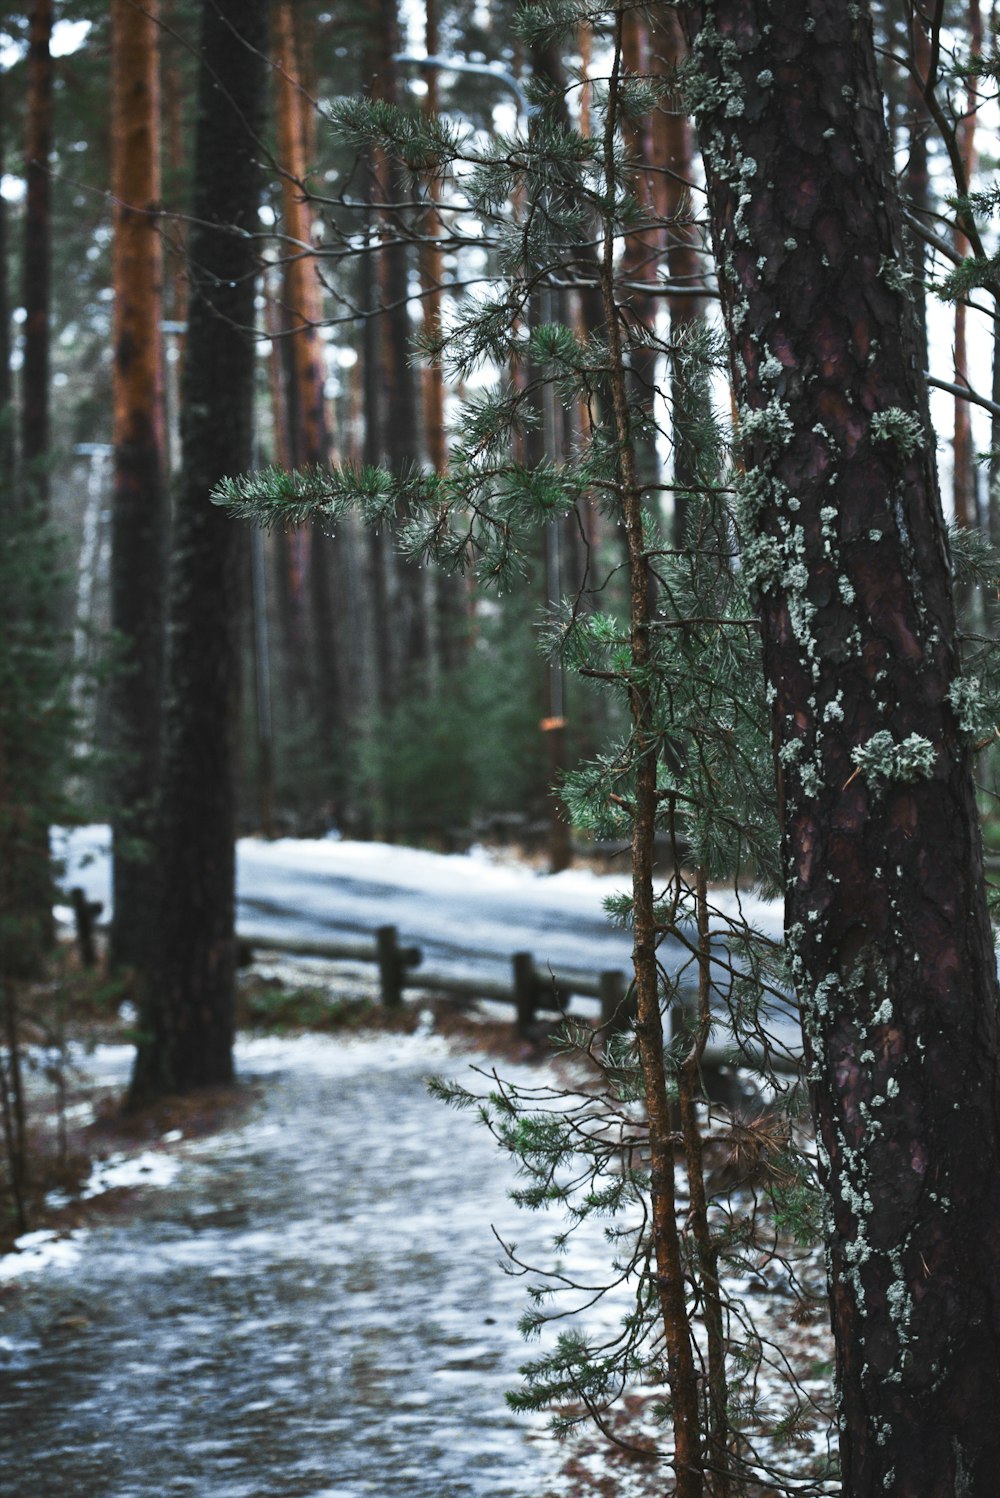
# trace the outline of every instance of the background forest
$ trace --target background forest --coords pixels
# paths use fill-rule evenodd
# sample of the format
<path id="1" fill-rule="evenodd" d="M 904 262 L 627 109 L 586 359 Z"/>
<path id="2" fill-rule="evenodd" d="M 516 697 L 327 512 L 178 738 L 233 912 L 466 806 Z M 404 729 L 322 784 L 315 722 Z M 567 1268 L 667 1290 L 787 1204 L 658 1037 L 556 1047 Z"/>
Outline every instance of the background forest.
<path id="1" fill-rule="evenodd" d="M 122 769 L 111 757 L 115 659 L 130 652 L 127 599 L 112 608 L 112 497 L 127 484 L 114 455 L 113 411 L 140 400 L 138 381 L 154 379 L 147 434 L 162 491 L 152 581 L 131 575 L 147 618 L 165 595 L 169 492 L 180 463 L 181 371 L 189 291 L 197 5 L 165 5 L 141 45 L 112 58 L 112 7 L 65 4 L 7 16 L 3 83 L 6 453 L 34 483 L 61 538 L 66 582 L 55 619 L 71 669 L 78 742 L 103 751 L 76 766 L 94 805 L 110 803 Z M 437 110 L 487 136 L 527 122 L 526 82 L 548 79 L 586 130 L 592 38 L 525 42 L 502 6 L 336 9 L 305 3 L 271 6 L 266 107 L 255 148 L 264 181 L 252 228 L 255 256 L 253 465 L 288 469 L 328 460 L 444 470 L 460 399 L 493 379 L 491 368 L 456 381 L 416 348 L 452 322 L 454 303 L 502 274 L 502 240 L 463 216 L 453 196 L 441 216 L 440 185 L 361 148 L 327 118 L 335 100 L 360 96 Z M 433 566 L 408 565 L 389 535 L 347 520 L 331 538 L 316 525 L 243 536 L 240 595 L 243 718 L 237 771 L 242 830 L 348 833 L 456 844 L 488 827 L 540 831 L 550 818 L 552 773 L 596 752 L 614 723 L 614 709 L 584 681 L 544 669 L 533 648 L 545 612 L 607 572 L 603 601 L 616 608 L 616 540 L 595 506 L 540 535 L 523 584 L 496 596 Z M 957 522 L 995 534 L 992 466 L 974 460 L 991 442 L 991 331 L 963 299 L 944 307 L 936 296 L 967 247 L 948 204 L 966 180 L 992 167 L 993 132 L 975 131 L 990 84 L 962 58 L 991 48 L 978 5 L 940 34 L 934 94 L 921 99 L 910 66 L 923 43 L 911 11 L 880 10 L 888 103 L 910 207 L 916 296 L 930 311 L 932 374 L 943 384 L 974 385 L 985 403 L 935 398 L 934 411 Z M 639 9 L 628 17 L 627 67 L 667 92 L 628 142 L 656 194 L 657 223 L 624 246 L 635 262 L 631 315 L 649 330 L 648 380 L 662 434 L 650 444 L 649 463 L 672 469 L 667 359 L 655 337 L 711 315 L 714 276 L 695 197 L 698 168 L 675 74 L 683 46 L 649 48 L 649 18 Z M 136 88 L 149 87 L 149 181 L 136 184 L 154 203 L 145 262 L 113 253 L 116 220 L 115 131 L 126 132 L 125 101 Z M 133 276 L 151 365 L 140 371 L 114 343 L 112 318 Z M 567 290 L 550 314 L 586 326 L 586 293 Z M 149 639 L 143 690 L 155 701 L 157 641 Z M 525 458 L 538 460 L 546 434 L 525 433 Z M 450 56 L 456 66 L 420 66 L 424 53 Z M 560 412 L 561 441 L 571 440 L 573 412 Z M 678 507 L 668 488 L 660 501 L 667 516 Z"/>
<path id="2" fill-rule="evenodd" d="M 861 12 L 812 0 L 783 21 L 782 52 L 750 0 L 702 7 L 368 6 L 117 0 L 103 7 L 41 1 L 4 19 L 0 263 L 5 623 L 0 714 L 1 966 L 11 1069 L 18 983 L 36 972 L 49 940 L 49 825 L 108 817 L 115 849 L 110 963 L 139 975 L 140 1029 L 129 1106 L 233 1076 L 233 843 L 238 831 L 348 835 L 456 849 L 485 834 L 532 844 L 559 871 L 575 853 L 632 850 L 633 895 L 611 912 L 635 934 L 635 980 L 625 1041 L 610 1040 L 599 1129 L 588 1110 L 572 1146 L 590 1162 L 572 1188 L 559 1182 L 575 1115 L 562 1096 L 542 1123 L 513 1088 L 491 1098 L 490 1125 L 530 1175 L 529 1207 L 583 1194 L 580 1217 L 637 1203 L 651 1214 L 622 1274 L 642 1280 L 634 1316 L 607 1355 L 571 1338 L 529 1372 L 529 1408 L 573 1394 L 594 1414 L 615 1382 L 663 1370 L 678 1494 L 735 1493 L 762 1459 L 748 1433 L 763 1352 L 720 1283 L 751 1241 L 707 1163 L 701 1060 L 720 1011 L 744 1055 L 771 1056 L 767 1000 L 800 1000 L 818 1150 L 796 1090 L 772 1078 L 782 1125 L 752 1148 L 778 1257 L 818 1230 L 816 1179 L 825 1187 L 843 1399 L 859 1416 L 843 1447 L 846 1492 L 889 1490 L 927 1416 L 892 1392 L 932 1357 L 936 1323 L 922 1301 L 928 1258 L 950 1286 L 969 1221 L 994 1223 L 963 1160 L 975 1135 L 990 1181 L 1000 1136 L 986 1118 L 996 997 L 970 767 L 989 840 L 994 834 L 996 568 L 990 546 L 1000 541 L 1000 344 L 995 317 L 996 18 L 979 5 L 875 7 L 875 66 Z M 721 880 L 786 895 L 786 951 L 713 902 Z M 906 1231 L 899 1143 L 939 1174 Z M 951 517 L 958 613 L 936 495 L 938 468 Z M 953 1348 L 944 1403 L 972 1423 Z M 798 1432 L 799 1409 L 765 1433 L 777 1445 Z M 967 1363 L 989 1362 L 993 1342 L 976 1330 Z M 971 1305 L 988 1279 L 986 1257 L 969 1276 Z M 658 959 L 669 940 L 683 950 L 677 972 Z M 954 1468 L 964 1434 L 932 1456 Z"/>

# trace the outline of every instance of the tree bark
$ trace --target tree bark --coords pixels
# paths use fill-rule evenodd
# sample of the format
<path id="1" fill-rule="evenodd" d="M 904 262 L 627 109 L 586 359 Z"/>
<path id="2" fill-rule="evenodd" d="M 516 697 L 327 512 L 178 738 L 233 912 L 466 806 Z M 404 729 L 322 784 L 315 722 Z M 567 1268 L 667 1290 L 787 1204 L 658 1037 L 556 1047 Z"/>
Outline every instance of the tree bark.
<path id="1" fill-rule="evenodd" d="M 701 74 L 699 125 L 746 467 L 741 516 L 744 562 L 759 585 L 765 668 L 771 696 L 786 867 L 786 928 L 803 1021 L 830 1218 L 830 1272 L 841 1411 L 841 1460 L 845 1496 L 992 1498 L 1000 1465 L 1000 1308 L 995 1289 L 1000 1242 L 999 999 L 967 735 L 962 732 L 951 580 L 912 305 L 903 278 L 901 224 L 868 14 L 833 0 L 718 0 L 683 12 Z"/>
<path id="2" fill-rule="evenodd" d="M 953 502 L 955 519 L 958 524 L 967 527 L 977 524 L 976 473 L 970 403 L 962 397 L 956 397 L 954 407 L 953 452 Z M 956 128 L 957 144 L 967 184 L 971 182 L 976 163 L 976 125 L 979 102 L 977 76 L 971 72 L 966 80 L 965 112 Z M 967 340 L 967 306 L 962 298 L 955 305 L 954 358 L 955 383 L 966 387 L 970 385 Z M 968 9 L 969 46 L 973 57 L 981 57 L 983 36 L 979 0 L 969 0 Z M 971 252 L 971 245 L 957 223 L 952 234 L 956 251 L 964 257 Z M 964 614 L 969 602 L 967 597 L 959 597 L 960 608 Z"/>
<path id="3" fill-rule="evenodd" d="M 30 486 L 27 496 L 46 509 L 49 489 L 46 461 L 50 439 L 49 371 L 50 355 L 51 264 L 51 196 L 50 159 L 53 130 L 53 64 L 50 47 L 53 18 L 52 0 L 35 0 L 30 13 L 25 146 L 26 191 L 23 276 L 24 330 L 24 358 L 21 380 L 21 452 L 23 475 Z"/>
<path id="4" fill-rule="evenodd" d="M 114 480 L 112 515 L 111 623 L 121 642 L 121 659 L 110 690 L 116 737 L 113 896 L 111 956 L 113 963 L 139 967 L 146 956 L 155 878 L 151 857 L 133 842 L 150 838 L 158 770 L 161 703 L 166 512 L 162 362 L 162 249 L 157 216 L 160 192 L 157 0 L 138 6 L 131 0 L 113 0 L 111 11 L 112 57 L 112 152 L 114 320 L 113 412 Z"/>
<path id="5" fill-rule="evenodd" d="M 654 180 L 655 202 L 665 230 L 667 271 L 672 284 L 692 293 L 704 281 L 688 184 L 694 179 L 692 126 L 679 97 L 661 104 L 653 119 L 653 159 L 657 170 Z M 695 486 L 705 478 L 698 470 L 698 455 L 688 434 L 697 426 L 698 406 L 706 400 L 706 390 L 693 387 L 678 358 L 670 357 L 671 433 L 673 468 L 673 542 L 680 549 L 685 543 L 689 506 L 685 486 Z M 662 75 L 666 87 L 675 79 L 686 49 L 675 9 L 660 5 L 655 12 L 652 59 L 654 71 Z M 676 347 L 704 318 L 705 300 L 693 295 L 674 294 L 668 298 L 671 344 Z"/>
<path id="6" fill-rule="evenodd" d="M 0 512 L 10 509 L 14 503 L 15 438 L 11 354 L 9 286 L 9 233 L 6 201 L 0 193 Z M 0 72 L 0 180 L 5 170 L 7 133 L 8 129 L 4 75 Z"/>
<path id="7" fill-rule="evenodd" d="M 282 176 L 282 209 L 287 243 L 284 291 L 289 343 L 288 378 L 289 433 L 293 468 L 327 464 L 330 459 L 330 434 L 326 408 L 324 355 L 319 329 L 323 316 L 322 285 L 313 253 L 312 209 L 305 188 L 308 165 L 311 107 L 301 83 L 303 51 L 298 38 L 303 20 L 288 0 L 280 0 L 273 10 L 273 39 L 278 68 L 276 75 L 276 112 Z M 301 550 L 312 630 L 312 698 L 325 762 L 333 769 L 343 713 L 336 620 L 331 593 L 331 542 L 319 526 L 313 524 L 306 535 L 292 540 Z M 324 798 L 337 799 L 336 774 L 321 789 Z"/>
<path id="8" fill-rule="evenodd" d="M 636 464 L 625 349 L 614 283 L 615 233 L 611 216 L 605 218 L 600 269 L 604 319 L 608 343 L 610 422 L 619 456 L 619 483 L 628 564 L 631 666 L 628 689 L 635 777 L 635 802 L 632 831 L 632 915 L 636 1010 L 635 1030 L 644 1085 L 650 1158 L 651 1230 L 657 1300 L 663 1327 L 674 1438 L 675 1498 L 703 1498 L 704 1478 L 697 1375 L 686 1298 L 685 1273 L 675 1194 L 675 1151 L 673 1121 L 667 1092 L 659 982 L 653 859 L 657 805 L 657 744 L 655 690 L 650 671 L 651 587 L 642 487 Z M 615 154 L 618 88 L 622 61 L 623 8 L 616 12 L 615 50 L 609 85 L 603 148 L 606 189 L 611 199 L 620 184 Z"/>
<path id="9" fill-rule="evenodd" d="M 381 311 L 377 321 L 377 393 L 380 408 L 379 429 L 381 462 L 397 473 L 421 462 L 422 454 L 420 407 L 417 378 L 409 362 L 414 342 L 409 308 L 411 251 L 408 224 L 399 205 L 413 197 L 410 175 L 402 163 L 376 147 L 372 154 L 373 199 L 380 207 L 377 227 L 383 238 L 376 265 L 377 293 Z M 429 658 L 429 605 L 425 571 L 385 544 L 381 563 L 386 576 L 387 606 L 391 617 L 379 633 L 388 654 L 381 667 L 385 677 L 384 697 L 392 704 L 426 686 Z M 396 105 L 402 100 L 395 54 L 400 50 L 398 0 L 379 0 L 373 9 L 367 42 L 365 70 L 371 98 Z"/>
<path id="10" fill-rule="evenodd" d="M 194 190 L 190 233 L 190 299 L 183 386 L 181 466 L 173 524 L 167 702 L 157 844 L 160 882 L 155 962 L 131 1087 L 131 1101 L 231 1080 L 235 970 L 235 841 L 241 662 L 242 583 L 247 538 L 209 499 L 211 488 L 222 478 L 251 467 L 254 381 L 254 297 L 257 265 L 252 239 L 261 184 L 258 160 L 264 85 L 265 7 L 261 0 L 206 0 L 202 16 Z"/>

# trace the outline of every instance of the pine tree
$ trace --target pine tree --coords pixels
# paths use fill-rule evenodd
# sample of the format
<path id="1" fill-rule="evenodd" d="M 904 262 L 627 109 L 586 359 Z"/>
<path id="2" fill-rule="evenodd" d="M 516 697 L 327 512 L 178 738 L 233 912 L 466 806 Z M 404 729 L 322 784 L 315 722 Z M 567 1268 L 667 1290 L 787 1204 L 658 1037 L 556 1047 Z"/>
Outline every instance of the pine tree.
<path id="1" fill-rule="evenodd" d="M 336 122 L 349 139 L 377 144 L 415 171 L 440 173 L 455 193 L 454 162 L 461 161 L 462 213 L 476 215 L 499 245 L 505 281 L 472 299 L 432 350 L 452 376 L 463 378 L 486 365 L 498 373 L 495 388 L 467 403 L 445 473 L 350 467 L 248 476 L 221 484 L 218 497 L 236 513 L 280 526 L 315 514 L 332 526 L 357 511 L 368 524 L 387 524 L 406 507 L 399 541 L 411 556 L 473 567 L 478 583 L 507 589 L 524 573 L 540 528 L 579 514 L 595 497 L 626 534 L 627 574 L 619 584 L 620 549 L 607 569 L 595 555 L 587 592 L 565 600 L 549 622 L 549 648 L 616 697 L 623 731 L 594 762 L 566 779 L 564 793 L 579 826 L 628 838 L 633 848 L 633 891 L 616 912 L 634 931 L 635 1025 L 613 1050 L 606 1094 L 586 1104 L 603 1123 L 591 1146 L 567 1103 L 546 1110 L 506 1089 L 483 1105 L 500 1138 L 518 1156 L 529 1179 L 521 1197 L 531 1207 L 559 1201 L 580 1217 L 607 1210 L 639 1214 L 642 1230 L 621 1227 L 615 1276 L 635 1276 L 638 1303 L 610 1350 L 575 1334 L 529 1366 L 521 1403 L 535 1409 L 577 1397 L 598 1419 L 622 1380 L 655 1376 L 668 1385 L 671 1439 L 665 1443 L 679 1495 L 700 1498 L 711 1470 L 722 1484 L 753 1466 L 753 1440 L 735 1441 L 734 1410 L 749 1405 L 761 1347 L 733 1343 L 720 1266 L 743 1262 L 747 1243 L 735 1232 L 713 1232 L 699 1136 L 700 1065 L 723 990 L 736 1015 L 737 1045 L 751 1045 L 764 1026 L 760 990 L 773 987 L 776 957 L 743 923 L 711 909 L 708 878 L 732 876 L 748 858 L 764 879 L 778 876 L 757 636 L 742 572 L 734 568 L 729 486 L 718 481 L 724 448 L 707 393 L 721 354 L 717 338 L 698 325 L 656 351 L 676 362 L 699 420 L 685 433 L 701 483 L 691 499 L 692 550 L 678 552 L 661 529 L 657 493 L 637 470 L 637 449 L 650 440 L 650 403 L 629 377 L 632 360 L 656 334 L 629 318 L 617 247 L 624 232 L 652 230 L 649 205 L 638 201 L 619 125 L 649 94 L 648 83 L 622 74 L 621 14 L 611 18 L 610 79 L 593 136 L 575 131 L 548 77 L 538 84 L 530 133 L 479 144 L 452 124 L 364 100 L 340 105 Z M 600 328 L 581 331 L 529 312 L 547 290 L 578 271 L 581 227 L 597 224 L 597 244 L 582 266 L 601 298 Z M 565 409 L 589 413 L 577 446 L 521 461 L 524 434 L 536 428 L 542 386 L 549 386 Z M 677 870 L 662 890 L 654 879 L 652 849 L 658 833 L 688 848 L 696 878 Z M 739 955 L 723 982 L 712 959 L 721 929 Z M 791 1127 L 784 1134 L 789 1177 L 809 1196 Z M 569 1184 L 560 1172 L 578 1148 L 588 1162 Z M 676 1166 L 687 1165 L 689 1201 L 678 1204 Z M 526 20 L 539 38 L 551 35 L 549 13 Z M 617 1129 L 625 1129 L 634 1163 L 622 1166 Z M 709 1377 L 702 1380 L 699 1319 L 706 1339 Z M 505 375 L 512 361 L 530 373 L 522 380 Z M 529 1333 L 547 1319 L 542 1309 L 525 1324 Z M 665 1013 L 674 1038 L 665 1049 Z"/>
<path id="2" fill-rule="evenodd" d="M 181 470 L 174 511 L 165 733 L 156 835 L 158 884 L 155 928 L 150 937 L 141 1032 L 129 1099 L 135 1105 L 163 1093 L 232 1080 L 236 947 L 234 924 L 236 807 L 241 663 L 242 578 L 246 564 L 244 540 L 209 502 L 210 489 L 227 471 L 250 462 L 254 381 L 254 301 L 257 266 L 253 238 L 260 192 L 259 154 L 264 78 L 262 52 L 266 35 L 264 4 L 235 0 L 206 0 L 202 16 L 194 192 L 189 239 L 189 317 L 183 385 Z"/>
<path id="3" fill-rule="evenodd" d="M 111 622 L 122 648 L 111 694 L 118 760 L 114 829 L 112 962 L 139 968 L 148 951 L 155 873 L 150 842 L 160 749 L 166 511 L 162 366 L 162 245 L 156 216 L 160 192 L 158 36 L 156 0 L 139 7 L 130 0 L 112 0 L 112 107 L 114 310 L 114 493 L 112 509 Z"/>
<path id="4" fill-rule="evenodd" d="M 997 980 L 970 759 L 981 687 L 960 664 L 949 563 L 912 305 L 906 288 L 900 220 L 869 17 L 863 8 L 816 0 L 778 6 L 753 0 L 719 0 L 684 11 L 698 71 L 695 90 L 746 472 L 739 505 L 744 565 L 758 592 L 781 800 L 787 934 L 803 1021 L 830 1221 L 831 1286 L 838 1358 L 844 1491 L 986 1495 L 995 1489 L 1000 1443 L 990 1412 L 1000 1397 L 1000 1327 L 994 1297 L 996 1246 L 1000 1239 L 1000 1129 L 995 1101 L 1000 1045 Z"/>

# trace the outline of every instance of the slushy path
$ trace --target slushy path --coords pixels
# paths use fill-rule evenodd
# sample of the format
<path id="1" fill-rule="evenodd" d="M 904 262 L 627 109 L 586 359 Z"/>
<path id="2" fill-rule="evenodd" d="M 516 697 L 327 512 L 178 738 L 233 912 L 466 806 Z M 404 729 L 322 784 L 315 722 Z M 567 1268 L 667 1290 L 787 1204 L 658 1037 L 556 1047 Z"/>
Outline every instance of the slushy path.
<path id="1" fill-rule="evenodd" d="M 89 1227 L 64 1251 L 68 1260 L 25 1275 L 0 1324 L 0 1492 L 29 1498 L 384 1498 L 528 1498 L 546 1491 L 560 1464 L 558 1450 L 536 1424 L 507 1412 L 503 1397 L 528 1353 L 515 1328 L 526 1301 L 524 1282 L 502 1274 L 490 1223 L 526 1250 L 558 1225 L 521 1214 L 506 1199 L 510 1170 L 483 1127 L 429 1097 L 422 1078 L 429 1072 L 469 1073 L 434 1037 L 248 1041 L 239 1053 L 241 1076 L 266 1079 L 262 1101 L 238 1127 L 211 1138 L 169 1146 L 180 1167 L 172 1181 L 138 1193 L 127 1212 Z M 123 1070 L 129 1053 L 107 1047 L 94 1064 Z"/>

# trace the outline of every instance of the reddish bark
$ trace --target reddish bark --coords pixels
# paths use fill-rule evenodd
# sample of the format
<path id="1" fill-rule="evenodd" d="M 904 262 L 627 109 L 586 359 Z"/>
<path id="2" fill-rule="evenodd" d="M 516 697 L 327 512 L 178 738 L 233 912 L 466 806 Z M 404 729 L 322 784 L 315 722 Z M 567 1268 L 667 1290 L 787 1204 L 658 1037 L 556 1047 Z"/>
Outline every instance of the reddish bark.
<path id="1" fill-rule="evenodd" d="M 869 16 L 836 0 L 720 0 L 684 12 L 694 53 L 707 80 L 699 123 L 747 469 L 742 518 L 745 561 L 760 585 L 765 668 L 770 687 L 787 872 L 786 921 L 804 1027 L 830 1214 L 831 1282 L 841 1404 L 844 1494 L 992 1498 L 1000 1465 L 1000 1309 L 995 1286 L 1000 1243 L 1000 1032 L 997 984 L 968 742 L 948 695 L 959 673 L 951 581 L 912 306 L 901 278 L 901 227 Z"/>
<path id="2" fill-rule="evenodd" d="M 152 0 L 140 7 L 128 0 L 112 0 L 112 152 L 114 320 L 113 410 L 114 478 L 112 529 L 111 622 L 123 642 L 124 661 L 111 686 L 120 764 L 116 765 L 116 799 L 112 959 L 136 967 L 146 959 L 154 875 L 152 860 L 133 856 L 131 839 L 149 836 L 158 769 L 163 642 L 164 542 L 166 519 L 162 361 L 162 250 L 158 218 L 160 192 L 157 4 Z"/>

